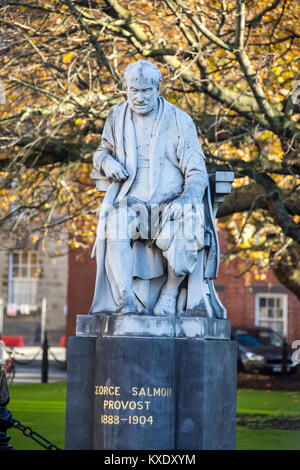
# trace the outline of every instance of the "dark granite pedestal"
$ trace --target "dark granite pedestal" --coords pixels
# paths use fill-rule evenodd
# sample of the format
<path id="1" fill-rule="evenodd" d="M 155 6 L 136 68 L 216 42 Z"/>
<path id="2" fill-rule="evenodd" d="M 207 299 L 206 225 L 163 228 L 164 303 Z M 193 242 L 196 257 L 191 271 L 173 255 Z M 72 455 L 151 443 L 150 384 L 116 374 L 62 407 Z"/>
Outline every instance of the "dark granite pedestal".
<path id="1" fill-rule="evenodd" d="M 236 344 L 229 340 L 206 340 L 172 337 L 70 337 L 68 344 L 67 410 L 66 415 L 66 449 L 141 450 L 176 450 L 235 449 L 236 385 Z"/>

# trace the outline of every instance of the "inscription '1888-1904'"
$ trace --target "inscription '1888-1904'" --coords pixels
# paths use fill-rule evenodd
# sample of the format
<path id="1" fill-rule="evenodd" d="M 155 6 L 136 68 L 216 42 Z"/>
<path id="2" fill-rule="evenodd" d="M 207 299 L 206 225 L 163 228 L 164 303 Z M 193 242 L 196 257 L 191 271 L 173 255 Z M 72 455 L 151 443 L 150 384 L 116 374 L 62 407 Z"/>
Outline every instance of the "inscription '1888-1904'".
<path id="1" fill-rule="evenodd" d="M 129 392 L 130 399 L 124 399 L 124 395 L 119 386 L 111 386 L 95 385 L 94 393 L 96 396 L 103 397 L 102 404 L 103 413 L 100 416 L 100 424 L 119 424 L 127 422 L 129 424 L 148 424 L 152 425 L 154 420 L 152 414 L 142 415 L 131 414 L 127 415 L 123 414 L 124 410 L 128 412 L 132 411 L 136 412 L 141 411 L 146 412 L 151 411 L 153 403 L 153 399 L 166 398 L 170 398 L 172 395 L 172 387 L 142 387 L 132 386 L 127 392 L 127 397 Z M 152 398 L 146 400 L 143 398 L 148 398 Z"/>

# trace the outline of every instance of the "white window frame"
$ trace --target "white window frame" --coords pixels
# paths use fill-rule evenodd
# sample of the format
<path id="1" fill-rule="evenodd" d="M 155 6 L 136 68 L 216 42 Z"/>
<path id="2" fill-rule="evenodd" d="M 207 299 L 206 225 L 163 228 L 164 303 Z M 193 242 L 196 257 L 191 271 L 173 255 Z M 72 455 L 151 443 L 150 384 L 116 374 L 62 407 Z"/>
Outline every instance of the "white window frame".
<path id="1" fill-rule="evenodd" d="M 39 277 L 33 277 L 29 276 L 23 277 L 22 276 L 14 278 L 13 273 L 13 265 L 14 267 L 13 256 L 16 254 L 21 255 L 25 252 L 22 250 L 14 250 L 9 253 L 9 267 L 8 290 L 8 304 L 15 304 L 18 311 L 19 309 L 20 311 L 21 305 L 28 305 L 30 313 L 37 310 L 37 297 L 38 281 Z M 30 304 L 16 304 L 14 296 L 14 282 L 16 278 L 20 283 L 24 282 L 28 283 L 32 283 L 33 285 L 32 291 L 35 297 L 35 302 Z M 26 255 L 30 255 L 26 265 L 27 269 L 27 274 L 31 273 L 31 269 L 32 265 L 30 261 L 31 261 L 31 255 L 36 255 L 38 261 L 36 266 L 40 267 L 38 256 L 38 252 L 35 250 L 28 250 Z M 21 266 L 19 262 L 19 270 Z"/>
<path id="2" fill-rule="evenodd" d="M 260 292 L 262 293 L 257 293 L 255 297 L 255 326 L 260 326 L 259 320 L 260 322 L 259 300 L 261 298 L 281 298 L 282 300 L 282 304 L 283 314 L 282 318 L 283 328 L 283 335 L 286 339 L 287 335 L 287 328 L 288 324 L 287 320 L 288 304 L 288 298 L 287 294 L 277 293 L 268 293 Z M 268 317 L 264 318 L 266 319 L 261 318 L 261 320 L 267 323 L 268 323 Z M 276 318 L 272 319 L 270 317 L 270 323 L 276 321 Z"/>

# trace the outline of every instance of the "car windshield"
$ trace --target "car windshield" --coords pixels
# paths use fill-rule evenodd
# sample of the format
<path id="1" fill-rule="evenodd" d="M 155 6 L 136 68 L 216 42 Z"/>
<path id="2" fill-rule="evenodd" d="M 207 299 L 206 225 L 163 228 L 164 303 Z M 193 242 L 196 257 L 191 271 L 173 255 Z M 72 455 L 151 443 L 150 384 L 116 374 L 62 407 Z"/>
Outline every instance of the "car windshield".
<path id="1" fill-rule="evenodd" d="M 283 343 L 283 339 L 277 334 L 273 332 L 267 331 L 253 331 L 253 332 L 245 330 L 236 330 L 236 340 L 241 344 L 245 346 L 267 346 L 280 347 Z"/>

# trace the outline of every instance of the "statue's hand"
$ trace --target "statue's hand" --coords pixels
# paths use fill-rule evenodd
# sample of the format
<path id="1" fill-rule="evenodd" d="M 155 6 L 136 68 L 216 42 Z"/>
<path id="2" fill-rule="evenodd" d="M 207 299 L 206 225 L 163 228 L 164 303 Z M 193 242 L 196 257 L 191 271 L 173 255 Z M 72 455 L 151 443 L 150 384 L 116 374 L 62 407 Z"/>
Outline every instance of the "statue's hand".
<path id="1" fill-rule="evenodd" d="M 170 216 L 174 219 L 180 219 L 185 212 L 185 210 L 190 211 L 191 206 L 195 207 L 199 204 L 203 205 L 203 192 L 199 186 L 194 189 L 192 185 L 188 190 L 186 190 L 176 199 L 172 203 L 170 207 Z"/>
<path id="2" fill-rule="evenodd" d="M 127 179 L 129 175 L 127 171 L 124 167 L 119 161 L 112 157 L 108 156 L 104 160 L 102 164 L 102 168 L 107 178 L 108 178 L 114 181 L 119 182 L 123 181 Z"/>
<path id="3" fill-rule="evenodd" d="M 182 195 L 173 201 L 170 207 L 170 217 L 175 219 L 180 218 L 181 218 L 184 213 L 184 208 L 186 204 L 191 205 L 192 203 L 191 198 L 187 196 L 183 195 Z"/>

